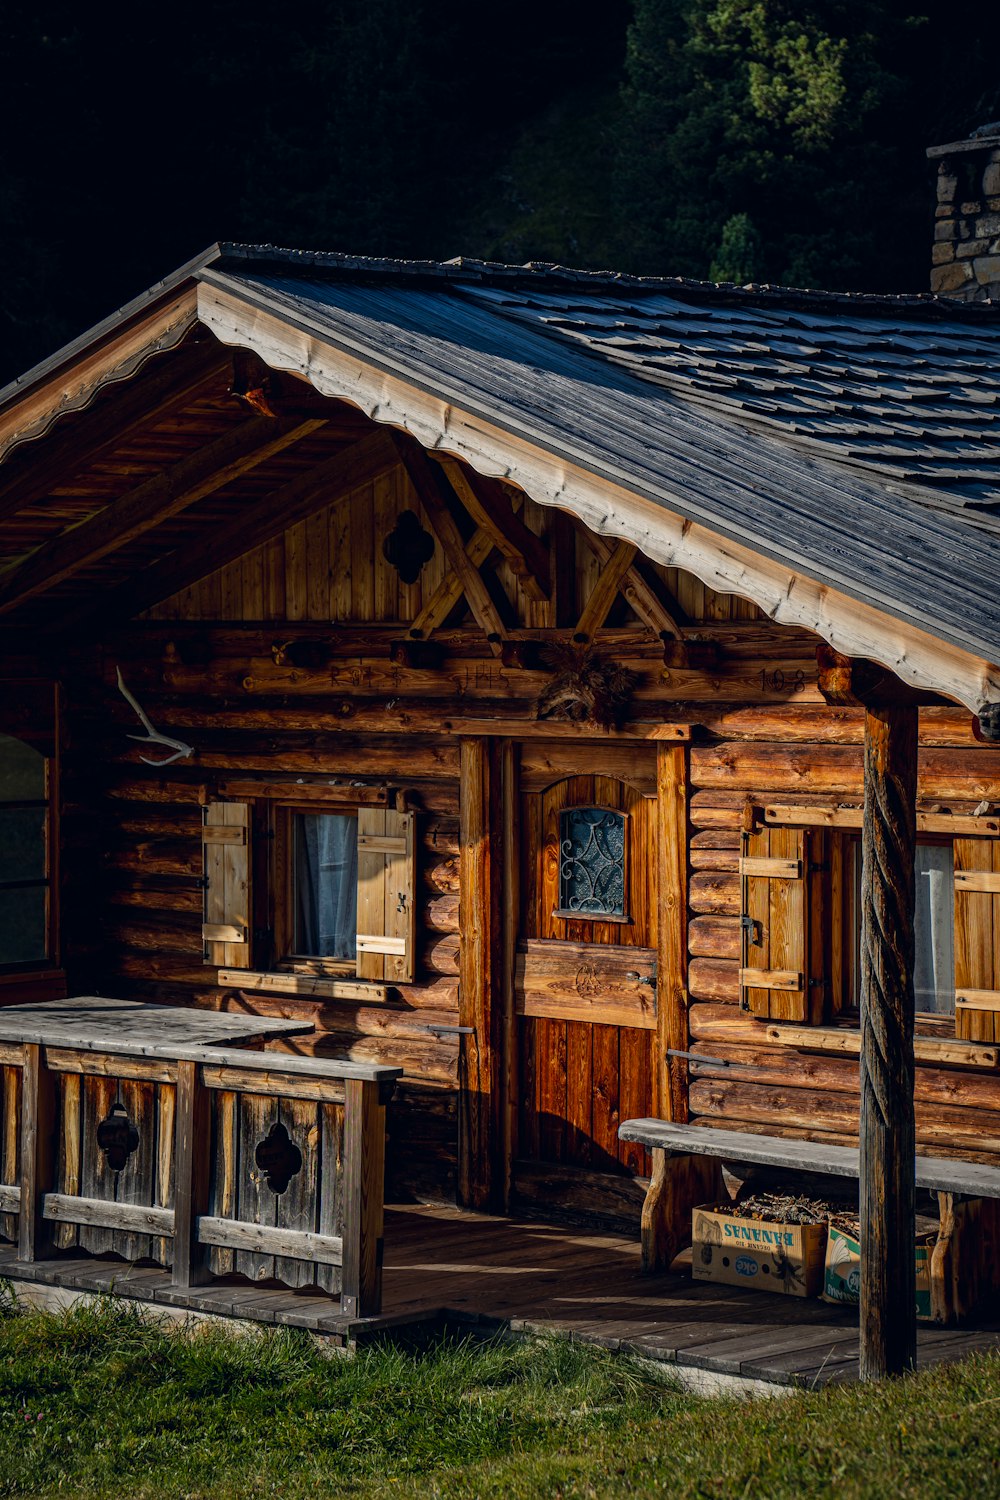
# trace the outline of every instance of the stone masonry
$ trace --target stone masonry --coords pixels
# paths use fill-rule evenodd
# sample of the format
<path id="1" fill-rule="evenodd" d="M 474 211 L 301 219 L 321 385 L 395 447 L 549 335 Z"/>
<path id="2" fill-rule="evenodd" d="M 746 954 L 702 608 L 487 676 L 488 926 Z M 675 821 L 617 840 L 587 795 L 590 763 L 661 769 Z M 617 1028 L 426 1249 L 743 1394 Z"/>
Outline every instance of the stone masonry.
<path id="1" fill-rule="evenodd" d="M 930 282 L 931 292 L 966 301 L 1000 300 L 1000 124 L 967 140 L 928 149 L 927 156 L 938 163 L 936 218 Z"/>

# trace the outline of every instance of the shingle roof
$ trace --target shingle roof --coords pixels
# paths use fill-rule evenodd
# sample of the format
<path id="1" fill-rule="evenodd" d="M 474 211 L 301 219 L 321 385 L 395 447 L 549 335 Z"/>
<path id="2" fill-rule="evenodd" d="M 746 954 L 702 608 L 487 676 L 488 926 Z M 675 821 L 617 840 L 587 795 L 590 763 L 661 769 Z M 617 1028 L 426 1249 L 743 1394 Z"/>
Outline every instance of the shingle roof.
<path id="1" fill-rule="evenodd" d="M 382 271 L 359 275 L 321 265 L 237 261 L 203 272 L 205 278 L 333 347 L 357 354 L 441 397 L 762 554 L 979 655 L 1000 660 L 1000 525 L 987 509 L 1000 492 L 978 455 L 995 445 L 998 416 L 991 371 L 988 400 L 969 399 L 966 411 L 984 414 L 991 426 L 957 453 L 936 431 L 933 415 L 910 422 L 920 433 L 906 440 L 899 430 L 908 402 L 945 403 L 945 390 L 915 372 L 939 359 L 954 391 L 972 383 L 974 362 L 1000 350 L 1000 321 L 958 319 L 949 328 L 936 301 L 929 319 L 889 317 L 848 319 L 844 298 L 831 313 L 812 312 L 807 336 L 801 307 L 782 316 L 776 298 L 717 299 L 701 287 L 704 306 L 653 291 L 645 297 L 602 280 L 558 291 L 552 272 L 489 281 L 481 275 L 464 279 L 455 267 L 444 278 Z M 863 407 L 871 407 L 868 455 L 859 462 L 853 435 Z M 835 349 L 853 350 L 850 365 L 842 355 L 844 396 L 828 370 Z M 806 412 L 832 424 L 828 436 L 817 437 Z M 957 372 L 967 340 L 974 351 L 966 375 Z M 965 515 L 974 502 L 980 524 L 972 528 Z M 920 469 L 920 489 L 902 478 Z M 965 463 L 961 482 L 950 478 Z"/>

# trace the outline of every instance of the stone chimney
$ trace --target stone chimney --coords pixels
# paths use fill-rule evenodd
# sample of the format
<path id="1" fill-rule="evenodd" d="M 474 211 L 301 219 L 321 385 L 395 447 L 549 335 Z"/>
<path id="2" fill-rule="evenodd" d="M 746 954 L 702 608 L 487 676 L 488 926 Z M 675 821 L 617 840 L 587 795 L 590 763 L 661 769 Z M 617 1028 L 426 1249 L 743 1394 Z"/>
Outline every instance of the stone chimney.
<path id="1" fill-rule="evenodd" d="M 966 140 L 929 148 L 926 156 L 938 162 L 936 219 L 930 282 L 930 291 L 965 301 L 1000 300 L 1000 121 L 979 128 Z"/>

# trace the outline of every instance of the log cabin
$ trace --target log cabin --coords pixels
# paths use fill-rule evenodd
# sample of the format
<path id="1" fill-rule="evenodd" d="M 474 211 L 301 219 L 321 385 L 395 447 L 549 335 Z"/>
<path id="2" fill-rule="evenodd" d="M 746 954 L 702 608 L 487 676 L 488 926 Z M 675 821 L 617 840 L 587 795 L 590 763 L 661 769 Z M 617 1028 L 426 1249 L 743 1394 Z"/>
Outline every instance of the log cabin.
<path id="1" fill-rule="evenodd" d="M 885 980 L 903 1055 L 909 1043 L 916 1152 L 1000 1166 L 1000 491 L 1000 331 L 995 304 L 731 287 L 469 262 L 402 263 L 226 244 L 214 247 L 0 393 L 0 992 L 4 1006 L 96 995 L 305 1025 L 270 1044 L 288 1055 L 401 1070 L 387 1113 L 386 1197 L 637 1226 L 653 1158 L 617 1127 L 640 1117 L 832 1145 L 856 1144 L 862 1107 L 863 835 L 899 904 L 882 937 L 912 921 L 916 954 Z M 15 1182 L 19 1145 L 8 1107 L 1 1178 Z"/>

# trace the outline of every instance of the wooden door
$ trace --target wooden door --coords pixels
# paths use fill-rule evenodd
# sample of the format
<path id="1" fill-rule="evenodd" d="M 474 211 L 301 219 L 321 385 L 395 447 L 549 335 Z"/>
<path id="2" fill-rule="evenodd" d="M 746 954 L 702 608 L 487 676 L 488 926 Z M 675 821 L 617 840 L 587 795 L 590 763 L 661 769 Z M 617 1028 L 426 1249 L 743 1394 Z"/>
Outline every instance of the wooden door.
<path id="1" fill-rule="evenodd" d="M 514 1197 L 620 1216 L 638 1205 L 639 1192 L 623 1194 L 621 1178 L 649 1172 L 643 1148 L 617 1140 L 619 1120 L 655 1113 L 656 1000 L 655 995 L 656 930 L 655 801 L 615 777 L 578 774 L 522 796 L 520 827 L 522 908 L 515 981 L 515 1005 L 518 1046 L 519 1105 Z M 563 837 L 577 825 L 565 819 L 578 809 L 605 809 L 620 816 L 623 832 L 624 914 L 620 917 L 567 913 Z"/>

